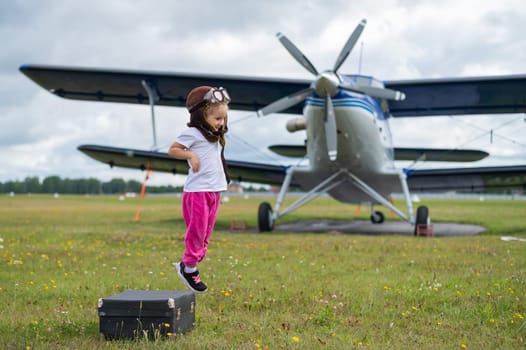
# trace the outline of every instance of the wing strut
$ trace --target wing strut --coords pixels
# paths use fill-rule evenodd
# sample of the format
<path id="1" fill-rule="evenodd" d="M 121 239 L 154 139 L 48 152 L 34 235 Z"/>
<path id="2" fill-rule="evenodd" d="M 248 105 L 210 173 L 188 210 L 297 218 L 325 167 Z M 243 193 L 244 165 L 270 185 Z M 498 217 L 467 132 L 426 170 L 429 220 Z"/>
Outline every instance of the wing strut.
<path id="1" fill-rule="evenodd" d="M 159 96 L 157 93 L 154 83 L 148 80 L 142 80 L 141 83 L 148 95 L 150 107 L 151 109 L 152 127 L 153 135 L 153 143 L 152 150 L 156 150 L 158 149 L 157 144 L 156 127 L 155 122 L 155 115 L 154 110 L 155 102 L 159 102 Z"/>

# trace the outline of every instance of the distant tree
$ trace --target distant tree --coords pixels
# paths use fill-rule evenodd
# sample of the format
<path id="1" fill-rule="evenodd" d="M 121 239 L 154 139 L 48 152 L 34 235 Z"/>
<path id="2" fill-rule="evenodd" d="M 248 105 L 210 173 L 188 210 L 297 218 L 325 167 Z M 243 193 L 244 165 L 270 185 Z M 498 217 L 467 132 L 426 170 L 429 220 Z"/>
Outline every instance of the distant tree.
<path id="1" fill-rule="evenodd" d="M 41 186 L 40 181 L 38 177 L 27 177 L 24 181 L 25 189 L 26 192 L 31 193 L 40 193 L 42 189 Z"/>
<path id="2" fill-rule="evenodd" d="M 116 179 L 113 179 L 108 182 L 103 183 L 102 186 L 103 193 L 111 194 L 118 193 L 122 193 L 126 192 L 126 183 L 123 179 L 119 178 L 114 178 Z"/>
<path id="3" fill-rule="evenodd" d="M 142 185 L 139 181 L 133 180 L 129 180 L 126 184 L 126 192 L 140 192 L 141 190 Z"/>
<path id="4" fill-rule="evenodd" d="M 59 188 L 59 192 L 69 194 L 74 193 L 74 181 L 67 178 L 65 179 L 61 180 Z"/>
<path id="5" fill-rule="evenodd" d="M 0 182 L 0 193 L 42 193 L 83 194 L 109 194 L 131 192 L 139 193 L 141 191 L 142 183 L 138 181 L 132 180 L 126 181 L 120 178 L 116 178 L 104 183 L 95 178 L 82 179 L 62 179 L 58 176 L 55 175 L 46 177 L 41 183 L 38 177 L 27 177 L 22 181 L 18 180 L 14 181 Z M 165 193 L 182 192 L 182 186 L 147 186 L 147 192 L 152 193 Z"/>
<path id="6" fill-rule="evenodd" d="M 47 193 L 59 193 L 61 188 L 61 180 L 59 176 L 49 176 L 44 179 L 42 185 L 42 192 Z"/>
<path id="7" fill-rule="evenodd" d="M 17 193 L 16 182 L 14 181 L 9 181 L 4 184 L 4 189 L 5 193 L 8 193 L 13 192 Z"/>
<path id="8" fill-rule="evenodd" d="M 94 178 L 90 178 L 86 180 L 86 192 L 84 193 L 93 194 L 97 194 L 101 193 L 101 182 L 98 180 Z"/>

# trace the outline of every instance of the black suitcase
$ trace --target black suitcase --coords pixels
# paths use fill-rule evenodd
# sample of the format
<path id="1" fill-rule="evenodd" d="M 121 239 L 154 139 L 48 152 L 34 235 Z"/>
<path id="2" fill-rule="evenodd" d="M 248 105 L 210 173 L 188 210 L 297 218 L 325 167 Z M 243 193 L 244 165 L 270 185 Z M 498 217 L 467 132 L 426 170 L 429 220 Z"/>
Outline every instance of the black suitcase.
<path id="1" fill-rule="evenodd" d="M 100 325 L 100 332 L 108 339 L 130 339 L 146 337 L 150 339 L 156 339 L 186 332 L 194 327 L 195 321 L 195 293 L 188 291 L 160 291 L 128 290 L 120 294 L 99 299 L 98 310 Z"/>

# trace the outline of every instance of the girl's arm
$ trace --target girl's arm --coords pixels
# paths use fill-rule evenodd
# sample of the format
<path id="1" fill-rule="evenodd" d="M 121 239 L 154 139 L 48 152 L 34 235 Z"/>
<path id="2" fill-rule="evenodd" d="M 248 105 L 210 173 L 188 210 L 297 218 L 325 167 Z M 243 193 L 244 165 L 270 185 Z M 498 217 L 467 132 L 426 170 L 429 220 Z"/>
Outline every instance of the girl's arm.
<path id="1" fill-rule="evenodd" d="M 200 167 L 200 160 L 198 156 L 193 152 L 188 149 L 184 146 L 176 142 L 175 142 L 169 147 L 168 154 L 172 157 L 178 159 L 189 160 L 193 172 L 195 173 L 199 171 Z"/>

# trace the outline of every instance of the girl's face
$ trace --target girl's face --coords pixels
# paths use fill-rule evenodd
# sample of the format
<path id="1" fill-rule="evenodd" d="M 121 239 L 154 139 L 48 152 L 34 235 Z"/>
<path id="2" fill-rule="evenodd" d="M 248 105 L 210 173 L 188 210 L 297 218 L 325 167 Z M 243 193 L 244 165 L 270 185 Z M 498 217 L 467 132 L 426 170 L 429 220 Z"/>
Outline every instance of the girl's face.
<path id="1" fill-rule="evenodd" d="M 228 107 L 225 103 L 216 103 L 215 104 L 211 104 L 205 114 L 205 120 L 208 125 L 215 131 L 219 131 L 226 126 Z"/>

